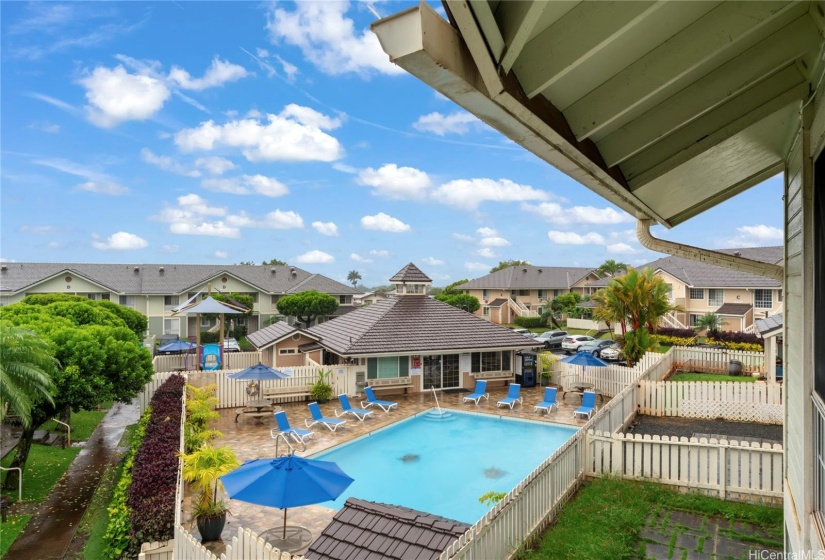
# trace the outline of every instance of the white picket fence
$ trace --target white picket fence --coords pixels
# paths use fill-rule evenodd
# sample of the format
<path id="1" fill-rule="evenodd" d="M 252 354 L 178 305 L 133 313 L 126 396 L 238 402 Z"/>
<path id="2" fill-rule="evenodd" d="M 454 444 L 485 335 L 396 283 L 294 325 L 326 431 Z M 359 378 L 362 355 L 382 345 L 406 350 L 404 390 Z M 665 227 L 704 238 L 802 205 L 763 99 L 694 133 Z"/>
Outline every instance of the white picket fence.
<path id="1" fill-rule="evenodd" d="M 781 424 L 784 418 L 783 405 L 783 385 L 779 383 L 747 382 L 689 382 L 651 381 L 643 380 L 638 383 L 640 413 L 653 416 L 672 416 L 715 419 L 720 417 L 727 420 Z"/>
<path id="2" fill-rule="evenodd" d="M 175 530 L 174 549 L 174 560 L 297 560 L 303 558 L 302 556 L 294 556 L 273 547 L 253 531 L 239 527 L 237 536 L 233 537 L 231 542 L 226 544 L 226 551 L 219 556 L 206 549 L 198 540 L 185 530 L 182 526 L 178 525 Z M 147 560 L 155 560 L 154 557 L 147 557 Z"/>
<path id="3" fill-rule="evenodd" d="M 194 353 L 189 354 L 163 355 L 155 356 L 153 360 L 153 367 L 156 372 L 169 372 L 189 370 L 194 370 L 198 369 L 197 355 Z M 261 362 L 261 353 L 257 351 L 252 352 L 225 352 L 223 355 L 224 359 L 223 370 L 238 370 L 253 366 Z"/>
<path id="4" fill-rule="evenodd" d="M 266 389 L 275 388 L 302 387 L 318 381 L 318 373 L 322 370 L 331 370 L 330 382 L 333 387 L 333 394 L 349 393 L 349 368 L 343 368 L 344 373 L 339 373 L 343 369 L 337 366 L 322 367 L 310 366 L 300 366 L 302 367 L 284 368 L 287 372 L 291 372 L 291 376 L 284 379 L 263 381 L 259 382 L 259 394 L 263 395 Z M 225 377 L 233 371 L 215 371 L 215 381 L 217 388 L 218 408 L 228 408 L 244 406 L 247 402 L 261 397 L 251 397 L 246 393 L 249 382 L 236 380 Z M 279 402 L 287 402 L 299 400 L 306 400 L 306 396 L 294 397 L 285 396 L 279 398 Z"/>
<path id="5" fill-rule="evenodd" d="M 760 352 L 739 351 L 723 349 L 683 347 L 672 347 L 676 350 L 675 361 L 676 367 L 681 370 L 714 373 L 728 373 L 730 366 L 730 360 L 736 360 L 741 362 L 745 372 L 765 372 L 764 353 Z"/>
<path id="6" fill-rule="evenodd" d="M 606 367 L 585 367 L 559 362 L 560 368 L 557 379 L 553 379 L 561 388 L 565 389 L 577 383 L 591 383 L 600 394 L 611 397 L 616 395 L 640 376 L 655 365 L 663 361 L 669 361 L 668 354 L 662 354 L 654 352 L 649 352 L 631 369 L 624 364 L 611 364 Z"/>
<path id="7" fill-rule="evenodd" d="M 758 500 L 771 499 L 781 501 L 783 494 L 783 449 L 781 444 L 740 442 L 736 440 L 658 436 L 615 433 L 589 430 L 587 434 L 586 472 L 590 475 L 610 475 L 640 480 L 648 479 L 662 484 L 701 490 L 726 500 Z"/>
<path id="8" fill-rule="evenodd" d="M 147 383 L 142 391 L 136 398 L 138 403 L 141 416 L 148 406 L 156 390 L 173 375 L 174 375 L 178 372 L 171 372 L 154 373 L 152 380 Z"/>

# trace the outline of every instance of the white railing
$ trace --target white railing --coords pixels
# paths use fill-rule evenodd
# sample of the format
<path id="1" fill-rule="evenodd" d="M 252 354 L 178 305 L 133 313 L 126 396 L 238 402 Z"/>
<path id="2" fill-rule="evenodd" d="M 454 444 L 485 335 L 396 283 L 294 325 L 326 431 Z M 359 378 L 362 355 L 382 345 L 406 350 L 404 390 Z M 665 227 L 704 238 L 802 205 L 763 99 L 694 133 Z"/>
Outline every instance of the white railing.
<path id="1" fill-rule="evenodd" d="M 660 322 L 665 324 L 668 328 L 687 329 L 691 328 L 679 321 L 677 316 L 675 312 L 671 311 L 661 317 Z"/>
<path id="2" fill-rule="evenodd" d="M 652 416 L 671 416 L 714 419 L 720 417 L 728 420 L 779 424 L 783 423 L 783 385 L 779 383 L 743 382 L 684 382 L 639 380 L 638 385 L 639 413 Z"/>
<path id="3" fill-rule="evenodd" d="M 174 551 L 174 560 L 301 560 L 303 556 L 294 556 L 273 547 L 253 531 L 239 527 L 237 536 L 233 537 L 230 543 L 226 543 L 226 551 L 218 556 L 207 549 L 180 525 L 178 525 L 175 532 Z"/>
<path id="4" fill-rule="evenodd" d="M 780 502 L 783 495 L 783 449 L 780 443 L 750 443 L 733 440 L 640 435 L 602 432 L 590 430 L 587 434 L 588 449 L 586 472 L 590 475 L 609 474 L 625 478 L 652 480 L 662 484 L 715 492 L 720 499 L 749 500 L 771 498 Z"/>
<path id="5" fill-rule="evenodd" d="M 678 369 L 687 371 L 712 372 L 725 373 L 729 371 L 731 359 L 742 362 L 744 372 L 765 372 L 764 352 L 735 351 L 737 350 L 704 348 L 682 347 L 672 347 L 676 351 L 675 364 Z"/>
<path id="6" fill-rule="evenodd" d="M 517 315 L 527 317 L 538 317 L 539 315 L 538 311 L 530 309 L 522 302 L 516 298 L 509 297 L 508 300 L 510 306 Z"/>
<path id="7" fill-rule="evenodd" d="M 333 370 L 329 380 L 333 387 L 333 395 L 344 393 L 351 394 L 350 387 L 350 379 L 353 375 L 350 367 L 334 366 L 321 367 L 315 366 L 303 366 L 291 368 L 283 368 L 287 371 L 291 372 L 291 376 L 285 379 L 260 381 L 258 395 L 250 397 L 247 393 L 248 382 L 231 379 L 226 377 L 231 371 L 215 371 L 215 381 L 217 388 L 218 408 L 228 408 L 245 406 L 247 401 L 257 399 L 268 389 L 299 387 L 306 386 L 317 381 L 319 372 L 323 370 Z M 293 397 L 286 396 L 278 398 L 283 402 L 291 400 L 305 400 L 305 396 Z"/>
<path id="8" fill-rule="evenodd" d="M 164 355 L 155 356 L 153 360 L 153 367 L 156 372 L 170 372 L 188 370 L 197 370 L 199 366 L 196 352 L 186 354 Z M 261 362 L 261 353 L 257 351 L 252 352 L 224 352 L 223 357 L 224 361 L 222 369 L 227 369 L 238 370 L 253 366 Z"/>
<path id="9" fill-rule="evenodd" d="M 151 381 L 147 383 L 141 393 L 136 396 L 138 403 L 141 416 L 148 406 L 156 390 L 172 376 L 178 372 L 171 372 L 155 373 Z"/>
<path id="10" fill-rule="evenodd" d="M 663 360 L 665 355 L 649 351 L 634 367 L 630 368 L 622 364 L 611 364 L 606 367 L 591 367 L 587 368 L 560 362 L 560 371 L 555 381 L 564 390 L 577 383 L 591 383 L 600 394 L 607 396 L 615 396 L 645 372 Z"/>

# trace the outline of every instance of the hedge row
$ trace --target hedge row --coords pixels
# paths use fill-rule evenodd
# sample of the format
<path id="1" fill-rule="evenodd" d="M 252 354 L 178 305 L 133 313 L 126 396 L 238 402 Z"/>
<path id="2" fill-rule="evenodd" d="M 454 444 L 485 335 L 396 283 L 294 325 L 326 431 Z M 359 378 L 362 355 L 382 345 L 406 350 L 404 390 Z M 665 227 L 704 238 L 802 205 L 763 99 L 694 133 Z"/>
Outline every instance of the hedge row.
<path id="1" fill-rule="evenodd" d="M 137 555 L 142 542 L 170 540 L 173 536 L 176 487 L 178 471 L 178 454 L 180 447 L 181 409 L 185 380 L 181 375 L 174 375 L 156 390 L 150 405 L 152 410 L 144 439 L 135 457 L 132 472 L 132 483 L 129 488 L 127 503 L 131 509 L 130 552 Z"/>
<path id="2" fill-rule="evenodd" d="M 688 338 L 684 337 L 663 335 L 661 334 L 651 335 L 650 339 L 658 343 L 671 346 L 692 346 L 696 344 L 696 340 L 695 337 Z M 680 329 L 671 329 L 675 331 Z"/>
<path id="3" fill-rule="evenodd" d="M 712 331 L 708 333 L 708 340 L 712 339 L 720 343 L 725 343 L 758 345 L 760 349 L 763 348 L 763 339 L 754 334 L 737 331 Z"/>
<path id="4" fill-rule="evenodd" d="M 727 342 L 708 338 L 708 344 L 715 344 L 731 350 L 761 352 L 764 350 L 764 345 L 744 342 Z"/>
<path id="5" fill-rule="evenodd" d="M 671 328 L 661 327 L 656 330 L 656 335 L 668 337 L 674 337 L 691 339 L 696 337 L 697 333 L 692 329 L 687 329 Z"/>
<path id="6" fill-rule="evenodd" d="M 515 324 L 523 328 L 542 328 L 546 326 L 546 320 L 541 317 L 532 317 L 520 316 L 515 318 Z"/>

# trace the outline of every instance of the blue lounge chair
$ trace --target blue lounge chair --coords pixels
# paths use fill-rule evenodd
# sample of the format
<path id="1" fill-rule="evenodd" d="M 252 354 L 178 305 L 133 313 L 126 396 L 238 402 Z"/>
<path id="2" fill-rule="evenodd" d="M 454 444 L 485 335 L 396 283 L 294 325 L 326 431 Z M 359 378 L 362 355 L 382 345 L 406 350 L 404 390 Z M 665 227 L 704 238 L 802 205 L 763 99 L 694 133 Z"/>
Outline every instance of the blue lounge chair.
<path id="1" fill-rule="evenodd" d="M 324 417 L 317 402 L 313 402 L 308 405 L 312 418 L 312 423 L 307 418 L 305 421 L 306 426 L 309 427 L 319 423 L 325 426 L 331 431 L 335 432 L 337 428 L 346 423 L 346 420 L 342 420 L 334 418 Z"/>
<path id="2" fill-rule="evenodd" d="M 372 415 L 373 411 L 369 410 L 352 408 L 347 395 L 341 393 L 338 397 L 341 405 L 341 413 L 337 409 L 335 412 L 337 418 L 346 414 L 353 414 L 359 421 L 363 421 L 368 416 Z"/>
<path id="3" fill-rule="evenodd" d="M 398 403 L 384 400 L 380 400 L 376 399 L 373 389 L 368 386 L 364 388 L 367 398 L 367 402 L 361 401 L 361 406 L 365 409 L 372 405 L 376 405 L 386 412 L 388 412 L 393 408 L 397 408 Z"/>
<path id="4" fill-rule="evenodd" d="M 523 400 L 520 396 L 520 384 L 512 383 L 509 386 L 508 393 L 507 397 L 497 402 L 497 407 L 501 405 L 505 405 L 509 406 L 512 410 L 514 406 L 517 402 L 523 404 Z"/>
<path id="5" fill-rule="evenodd" d="M 543 401 L 534 406 L 534 412 L 538 412 L 539 410 L 543 410 L 549 414 L 549 413 L 555 405 L 557 412 L 558 410 L 558 405 L 556 400 L 557 394 L 557 388 L 553 387 L 546 387 L 545 390 L 544 397 Z"/>
<path id="6" fill-rule="evenodd" d="M 472 401 L 477 405 L 478 405 L 482 397 L 489 400 L 489 394 L 486 392 L 487 380 L 478 380 L 473 393 L 469 395 L 463 397 L 463 402 Z"/>
<path id="7" fill-rule="evenodd" d="M 589 419 L 594 413 L 596 409 L 596 393 L 593 391 L 585 391 L 582 396 L 582 403 L 580 407 L 574 411 L 574 417 L 581 415 L 585 416 Z"/>
<path id="8" fill-rule="evenodd" d="M 289 423 L 285 411 L 274 412 L 274 415 L 278 428 L 271 430 L 271 437 L 275 438 L 279 432 L 290 437 L 294 440 L 303 443 L 313 436 L 313 432 L 308 430 L 292 428 Z"/>

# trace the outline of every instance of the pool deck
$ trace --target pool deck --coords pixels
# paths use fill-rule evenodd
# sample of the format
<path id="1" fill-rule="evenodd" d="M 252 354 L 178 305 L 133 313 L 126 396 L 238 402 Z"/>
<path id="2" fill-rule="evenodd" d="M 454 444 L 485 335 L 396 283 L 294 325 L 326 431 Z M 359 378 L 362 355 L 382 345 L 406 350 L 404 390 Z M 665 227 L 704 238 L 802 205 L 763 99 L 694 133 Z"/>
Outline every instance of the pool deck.
<path id="1" fill-rule="evenodd" d="M 512 412 L 508 407 L 496 408 L 496 402 L 507 395 L 506 387 L 489 389 L 490 400 L 482 399 L 478 406 L 471 403 L 463 404 L 461 399 L 470 393 L 438 394 L 441 408 L 473 412 L 576 426 L 583 426 L 586 421 L 573 418 L 573 411 L 580 406 L 580 395 L 568 393 L 564 402 L 558 396 L 559 409 L 549 414 L 534 412 L 533 406 L 542 400 L 544 388 L 522 389 L 523 405 L 516 404 Z M 383 395 L 379 392 L 377 398 L 398 402 L 398 407 L 388 414 L 373 406 L 374 414 L 362 423 L 348 416 L 346 425 L 333 432 L 318 424 L 312 427 L 314 435 L 307 443 L 307 450 L 299 455 L 308 456 L 349 441 L 380 428 L 434 407 L 433 393 L 422 393 L 410 395 Z M 221 419 L 212 426 L 224 434 L 214 442 L 214 446 L 228 446 L 234 450 L 240 461 L 275 456 L 275 446 L 269 431 L 276 426 L 273 416 L 266 416 L 262 425 L 253 418 L 240 417 L 235 424 L 235 413 L 233 408 L 220 410 Z M 236 500 L 228 500 L 230 513 L 222 535 L 224 540 L 203 544 L 219 555 L 241 526 L 259 533 L 283 524 L 283 510 L 255 505 Z M 318 505 L 290 509 L 288 513 L 288 525 L 300 525 L 309 529 L 316 539 L 337 511 Z M 305 428 L 304 419 L 310 418 L 306 401 L 280 405 L 287 414 L 291 427 Z M 333 417 L 338 404 L 336 399 L 320 406 L 324 416 Z M 184 523 L 196 537 L 197 531 L 186 507 L 184 513 Z M 359 407 L 359 399 L 350 397 L 352 407 Z M 607 402 L 607 397 L 604 402 L 596 401 L 599 408 Z"/>

